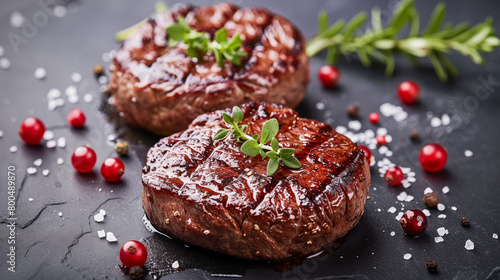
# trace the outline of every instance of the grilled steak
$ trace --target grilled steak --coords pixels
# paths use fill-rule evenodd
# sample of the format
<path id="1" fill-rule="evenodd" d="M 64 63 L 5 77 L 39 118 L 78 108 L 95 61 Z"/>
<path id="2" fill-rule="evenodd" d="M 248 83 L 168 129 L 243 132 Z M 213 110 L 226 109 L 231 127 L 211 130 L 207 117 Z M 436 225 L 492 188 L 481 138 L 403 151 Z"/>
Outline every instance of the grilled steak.
<path id="1" fill-rule="evenodd" d="M 337 239 L 347 234 L 360 221 L 370 184 L 369 166 L 361 149 L 345 136 L 336 132 L 327 124 L 299 117 L 295 111 L 280 105 L 262 102 L 250 102 L 241 106 L 245 116 L 241 124 L 249 124 L 249 135 L 260 134 L 263 123 L 273 117 L 279 119 L 280 129 L 277 137 L 281 147 L 292 147 L 296 149 L 295 155 L 302 165 L 302 169 L 294 170 L 281 166 L 273 176 L 266 176 L 267 159 L 247 156 L 239 151 L 241 145 L 233 136 L 217 141 L 212 140 L 215 133 L 226 126 L 222 117 L 223 112 L 231 113 L 229 109 L 199 115 L 186 130 L 164 138 L 149 150 L 142 177 L 143 190 L 142 195 L 143 207 L 149 219 L 157 229 L 192 244 L 245 259 L 282 261 L 315 253 L 325 249 Z"/>
<path id="2" fill-rule="evenodd" d="M 166 135 L 186 129 L 191 121 L 200 114 L 255 100 L 262 100 L 284 104 L 291 107 L 296 107 L 304 97 L 309 79 L 309 70 L 308 59 L 305 53 L 305 41 L 300 31 L 287 20 L 262 8 L 240 8 L 231 4 L 224 3 L 219 5 L 205 7 L 181 6 L 157 15 L 150 19 L 125 41 L 115 55 L 110 87 L 114 101 L 114 105 L 125 120 L 131 124 L 161 135 Z M 165 29 L 177 21 L 178 16 L 185 17 L 186 21 L 193 29 L 209 33 L 211 37 L 220 27 L 226 27 L 229 38 L 239 32 L 243 41 L 242 49 L 248 53 L 241 66 L 237 67 L 226 61 L 223 69 L 217 65 L 214 55 L 209 53 L 197 61 L 186 54 L 186 44 L 180 44 L 174 47 L 167 47 L 168 38 Z"/>

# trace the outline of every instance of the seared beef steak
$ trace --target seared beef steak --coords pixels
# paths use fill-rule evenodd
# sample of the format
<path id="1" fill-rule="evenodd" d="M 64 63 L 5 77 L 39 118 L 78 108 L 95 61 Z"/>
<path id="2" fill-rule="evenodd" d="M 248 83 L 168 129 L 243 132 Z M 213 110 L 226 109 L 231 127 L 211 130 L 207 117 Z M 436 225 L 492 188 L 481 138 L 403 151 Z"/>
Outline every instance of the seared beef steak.
<path id="1" fill-rule="evenodd" d="M 305 53 L 305 41 L 300 31 L 287 20 L 262 8 L 239 8 L 231 4 L 225 3 L 207 7 L 181 6 L 157 15 L 144 24 L 124 42 L 120 49 L 116 52 L 110 85 L 115 106 L 127 122 L 158 134 L 165 135 L 186 129 L 191 121 L 200 114 L 255 100 L 262 100 L 284 104 L 291 107 L 296 107 L 304 97 L 309 79 L 309 70 L 308 59 Z M 242 49 L 249 54 L 240 67 L 236 67 L 226 60 L 224 68 L 218 67 L 213 54 L 208 53 L 196 62 L 186 54 L 186 44 L 180 44 L 174 47 L 167 47 L 166 28 L 176 22 L 179 16 L 185 17 L 188 24 L 197 31 L 207 32 L 212 36 L 220 27 L 226 27 L 229 37 L 238 32 L 243 40 Z"/>
<path id="2" fill-rule="evenodd" d="M 273 117 L 279 119 L 280 129 L 277 137 L 281 147 L 292 147 L 296 149 L 295 155 L 303 167 L 297 170 L 287 168 L 282 165 L 272 177 L 266 176 L 267 159 L 247 156 L 239 151 L 241 145 L 232 136 L 215 142 L 212 137 L 221 128 L 227 128 L 221 113 L 230 113 L 230 109 L 201 115 L 192 122 L 188 129 L 162 139 L 149 151 L 142 178 L 143 190 L 142 197 L 143 207 L 152 224 L 159 230 L 192 244 L 245 259 L 281 261 L 296 257 L 306 256 L 326 248 L 336 240 L 349 232 L 358 222 L 362 214 L 370 184 L 369 166 L 361 149 L 345 136 L 334 131 L 330 125 L 313 120 L 300 118 L 295 111 L 280 105 L 262 102 L 250 102 L 241 106 L 245 116 L 241 124 L 249 124 L 249 135 L 260 134 L 263 123 Z"/>

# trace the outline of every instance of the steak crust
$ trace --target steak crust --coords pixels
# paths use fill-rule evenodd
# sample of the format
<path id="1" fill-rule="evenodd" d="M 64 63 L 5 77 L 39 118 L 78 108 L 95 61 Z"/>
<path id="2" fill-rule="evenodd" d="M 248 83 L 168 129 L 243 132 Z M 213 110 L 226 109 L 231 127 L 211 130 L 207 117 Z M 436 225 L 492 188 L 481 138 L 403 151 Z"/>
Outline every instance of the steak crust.
<path id="1" fill-rule="evenodd" d="M 149 150 L 142 177 L 142 203 L 148 218 L 157 229 L 191 244 L 245 259 L 281 261 L 310 255 L 328 247 L 337 239 L 347 234 L 359 221 L 363 213 L 370 182 L 369 166 L 361 149 L 344 135 L 338 133 L 328 124 L 299 117 L 295 111 L 280 105 L 262 102 L 250 102 L 241 106 L 245 116 L 241 124 L 248 124 L 249 135 L 260 134 L 263 123 L 273 117 L 279 120 L 280 129 L 277 138 L 281 147 L 292 147 L 296 149 L 295 156 L 302 163 L 302 168 L 295 170 L 281 166 L 273 176 L 266 176 L 267 161 L 258 156 L 251 157 L 239 152 L 241 146 L 233 136 L 214 141 L 213 137 L 220 128 L 227 128 L 221 114 L 230 112 L 230 108 L 201 115 L 194 120 L 187 130 L 165 137 Z"/>
<path id="2" fill-rule="evenodd" d="M 150 19 L 125 41 L 114 56 L 110 85 L 114 105 L 124 119 L 131 124 L 161 135 L 166 135 L 186 129 L 191 121 L 198 115 L 255 100 L 262 100 L 279 103 L 295 108 L 304 97 L 309 79 L 309 69 L 308 58 L 305 52 L 305 41 L 300 31 L 284 18 L 262 8 L 240 8 L 231 4 L 223 3 L 214 6 L 200 7 L 182 5 L 157 15 Z M 227 61 L 222 69 L 217 65 L 213 54 L 208 53 L 199 59 L 193 59 L 186 54 L 186 44 L 179 44 L 174 47 L 167 47 L 168 37 L 164 29 L 176 22 L 179 16 L 185 17 L 187 23 L 195 30 L 206 32 L 211 36 L 221 27 L 226 27 L 229 38 L 239 32 L 243 41 L 242 49 L 249 53 L 238 68 Z"/>

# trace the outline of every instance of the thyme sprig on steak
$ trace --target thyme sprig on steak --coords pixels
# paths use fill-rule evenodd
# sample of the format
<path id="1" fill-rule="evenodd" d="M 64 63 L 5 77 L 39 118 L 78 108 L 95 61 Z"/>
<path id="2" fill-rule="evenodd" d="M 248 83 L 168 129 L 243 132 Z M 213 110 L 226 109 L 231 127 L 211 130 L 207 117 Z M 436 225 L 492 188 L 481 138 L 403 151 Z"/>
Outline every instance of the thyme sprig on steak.
<path id="1" fill-rule="evenodd" d="M 267 175 L 271 176 L 276 172 L 279 167 L 279 161 L 283 162 L 288 168 L 297 169 L 302 167 L 299 161 L 294 156 L 295 148 L 280 148 L 278 140 L 275 138 L 279 131 L 279 124 L 277 119 L 273 118 L 265 122 L 262 128 L 260 139 L 258 134 L 251 136 L 245 133 L 245 131 L 248 127 L 248 125 L 238 125 L 243 119 L 244 115 L 242 111 L 238 106 L 234 106 L 232 112 L 232 116 L 226 113 L 223 113 L 224 121 L 231 126 L 229 129 L 220 129 L 214 136 L 214 140 L 220 140 L 226 137 L 231 132 L 233 136 L 237 138 L 239 142 L 243 143 L 240 149 L 242 153 L 254 157 L 260 154 L 264 158 L 268 157 L 269 161 L 267 167 Z M 271 146 L 266 144 L 270 142 Z"/>
<path id="2" fill-rule="evenodd" d="M 193 29 L 188 25 L 183 17 L 177 17 L 178 22 L 168 27 L 166 31 L 169 36 L 169 46 L 172 47 L 182 42 L 188 46 L 187 53 L 190 57 L 200 57 L 210 50 L 215 56 L 217 62 L 220 67 L 224 67 L 224 59 L 231 61 L 234 65 L 239 66 L 241 63 L 241 58 L 245 57 L 248 55 L 245 51 L 241 50 L 242 40 L 239 33 L 234 34 L 234 35 L 229 41 L 227 37 L 228 34 L 226 28 L 221 28 L 215 32 L 213 41 L 210 41 L 209 34 L 204 32 L 200 32 Z"/>

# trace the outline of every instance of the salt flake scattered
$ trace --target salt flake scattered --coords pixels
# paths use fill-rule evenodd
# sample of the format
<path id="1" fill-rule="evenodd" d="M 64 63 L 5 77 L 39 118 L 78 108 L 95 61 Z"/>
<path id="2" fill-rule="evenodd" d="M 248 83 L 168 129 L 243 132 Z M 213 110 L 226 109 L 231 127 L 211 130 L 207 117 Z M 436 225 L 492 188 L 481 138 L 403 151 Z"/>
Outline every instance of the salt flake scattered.
<path id="1" fill-rule="evenodd" d="M 412 255 L 408 253 L 406 254 L 402 257 L 406 260 L 410 260 L 412 257 Z"/>
<path id="2" fill-rule="evenodd" d="M 448 186 L 444 186 L 442 189 L 442 192 L 445 194 L 447 194 L 450 190 Z"/>
<path id="3" fill-rule="evenodd" d="M 64 163 L 64 159 L 60 157 L 58 158 L 57 158 L 56 162 L 58 165 L 62 165 Z"/>
<path id="4" fill-rule="evenodd" d="M 91 93 L 87 93 L 83 96 L 83 99 L 86 103 L 90 103 L 93 99 L 93 95 Z"/>
<path id="5" fill-rule="evenodd" d="M 100 209 L 99 212 L 102 216 L 106 216 L 106 211 L 102 209 Z"/>
<path id="6" fill-rule="evenodd" d="M 72 81 L 76 83 L 77 83 L 81 82 L 82 78 L 81 74 L 74 72 L 76 73 L 72 73 L 71 78 Z"/>
<path id="7" fill-rule="evenodd" d="M 65 6 L 59 5 L 58 5 L 53 8 L 53 12 L 54 16 L 59 17 L 59 18 L 63 17 L 67 14 L 67 10 Z"/>
<path id="8" fill-rule="evenodd" d="M 441 126 L 442 123 L 440 118 L 436 117 L 433 117 L 431 120 L 431 126 L 433 127 L 437 127 Z"/>
<path id="9" fill-rule="evenodd" d="M 438 218 L 442 219 L 446 219 L 447 215 L 446 217 L 446 214 L 442 214 L 438 215 Z"/>
<path id="10" fill-rule="evenodd" d="M 469 250 L 474 250 L 474 244 L 469 238 L 466 242 L 464 247 L 466 248 L 464 249 L 471 251 Z"/>
<path id="11" fill-rule="evenodd" d="M 109 242 L 116 242 L 117 240 L 117 239 L 113 233 L 111 232 L 107 232 L 106 235 L 106 240 Z"/>
<path id="12" fill-rule="evenodd" d="M 68 97 L 71 96 L 77 95 L 77 88 L 75 86 L 71 85 L 66 88 L 65 93 Z"/>
<path id="13" fill-rule="evenodd" d="M 17 152 L 18 148 L 17 146 L 11 146 L 9 149 L 10 152 L 13 153 Z"/>
<path id="14" fill-rule="evenodd" d="M 444 235 L 449 233 L 449 231 L 443 227 L 441 227 L 437 229 L 437 232 L 439 236 L 444 236 Z"/>
<path id="15" fill-rule="evenodd" d="M 27 174 L 32 175 L 36 173 L 37 173 L 37 169 L 34 167 L 28 167 L 27 170 Z"/>
<path id="16" fill-rule="evenodd" d="M 10 25 L 15 28 L 19 28 L 23 26 L 25 22 L 26 21 L 24 17 L 20 12 L 16 11 L 15 11 L 11 13 L 10 18 Z"/>
<path id="17" fill-rule="evenodd" d="M 446 126 L 450 124 L 451 122 L 451 120 L 448 114 L 443 114 L 441 118 L 442 125 Z"/>
<path id="18" fill-rule="evenodd" d="M 495 239 L 499 239 L 499 238 L 498 234 L 494 233 L 493 232 L 492 238 Z"/>
<path id="19" fill-rule="evenodd" d="M 469 150 L 465 150 L 464 154 L 465 154 L 466 157 L 472 157 L 473 156 L 473 152 Z"/>
<path id="20" fill-rule="evenodd" d="M 395 213 L 396 212 L 396 208 L 392 206 L 393 207 L 391 207 L 386 211 L 390 213 Z"/>
<path id="21" fill-rule="evenodd" d="M 11 64 L 10 60 L 4 57 L 1 57 L 0 60 L 0 68 L 6 70 L 10 68 L 11 66 Z"/>
<path id="22" fill-rule="evenodd" d="M 435 243 L 439 243 L 444 242 L 444 238 L 440 236 L 439 237 L 435 237 L 434 239 Z"/>
<path id="23" fill-rule="evenodd" d="M 399 212 L 397 216 L 394 218 L 399 221 L 401 219 L 404 214 L 403 212 Z"/>
<path id="24" fill-rule="evenodd" d="M 357 131 L 361 129 L 362 125 L 358 120 L 351 120 L 350 122 L 349 120 L 348 127 L 351 128 L 353 130 Z"/>
<path id="25" fill-rule="evenodd" d="M 0 138 L 3 137 L 4 134 L 2 130 L 0 130 Z"/>
<path id="26" fill-rule="evenodd" d="M 61 91 L 59 89 L 53 88 L 52 89 L 51 88 L 47 94 L 47 98 L 50 99 L 56 99 L 60 97 L 61 95 Z"/>
<path id="27" fill-rule="evenodd" d="M 28 201 L 32 202 L 34 199 L 33 198 L 29 198 Z"/>
<path id="28" fill-rule="evenodd" d="M 179 262 L 178 261 L 174 261 L 176 262 L 172 263 L 172 268 L 176 269 L 179 268 Z"/>
<path id="29" fill-rule="evenodd" d="M 56 147 L 57 143 L 55 140 L 49 140 L 46 144 L 47 148 L 52 148 Z"/>
<path id="30" fill-rule="evenodd" d="M 407 202 L 411 202 L 414 198 L 414 196 L 410 195 L 408 195 L 405 199 L 404 201 Z"/>
<path id="31" fill-rule="evenodd" d="M 453 211 L 457 211 L 457 207 L 455 206 L 451 206 L 451 208 Z"/>
<path id="32" fill-rule="evenodd" d="M 34 77 L 39 80 L 44 79 L 46 76 L 46 70 L 43 68 L 42 67 L 38 67 L 35 71 L 34 73 Z"/>
<path id="33" fill-rule="evenodd" d="M 99 238 L 104 238 L 106 235 L 105 230 L 98 230 L 97 233 Z"/>
<path id="34" fill-rule="evenodd" d="M 3 47 L 1 45 L 0 48 L 0 57 L 2 57 L 3 56 L 5 52 Z"/>
<path id="35" fill-rule="evenodd" d="M 43 159 L 39 158 L 32 163 L 36 166 L 41 166 L 42 164 L 42 160 Z"/>
<path id="36" fill-rule="evenodd" d="M 44 169 L 42 172 L 43 176 L 48 176 L 50 172 L 49 169 Z"/>
<path id="37" fill-rule="evenodd" d="M 66 146 L 66 141 L 65 137 L 61 137 L 59 138 L 58 138 L 57 142 L 57 146 L 61 148 L 65 148 Z"/>
<path id="38" fill-rule="evenodd" d="M 422 211 L 427 217 L 430 216 L 431 216 L 431 214 L 429 210 L 427 209 L 423 209 Z"/>
<path id="39" fill-rule="evenodd" d="M 395 232 L 393 231 L 391 231 L 390 234 L 391 236 L 395 236 Z"/>
<path id="40" fill-rule="evenodd" d="M 441 203 L 438 203 L 437 208 L 439 211 L 444 211 L 445 209 L 445 205 Z"/>
<path id="41" fill-rule="evenodd" d="M 54 133 L 52 131 L 48 130 L 46 130 L 43 136 L 43 139 L 48 141 L 49 140 L 53 139 L 54 137 Z"/>
<path id="42" fill-rule="evenodd" d="M 62 217 L 63 213 L 62 212 L 58 212 L 58 216 L 61 217 Z"/>
<path id="43" fill-rule="evenodd" d="M 405 200 L 408 196 L 406 192 L 405 193 L 404 191 L 400 193 L 397 197 L 398 200 L 401 201 L 405 201 Z"/>
<path id="44" fill-rule="evenodd" d="M 431 193 L 433 193 L 433 190 L 429 187 L 428 187 L 424 190 L 424 194 Z"/>
<path id="45" fill-rule="evenodd" d="M 94 215 L 94 220 L 97 222 L 102 222 L 104 219 L 104 215 L 100 214 L 102 213 L 98 213 Z"/>

